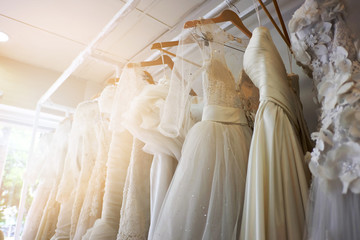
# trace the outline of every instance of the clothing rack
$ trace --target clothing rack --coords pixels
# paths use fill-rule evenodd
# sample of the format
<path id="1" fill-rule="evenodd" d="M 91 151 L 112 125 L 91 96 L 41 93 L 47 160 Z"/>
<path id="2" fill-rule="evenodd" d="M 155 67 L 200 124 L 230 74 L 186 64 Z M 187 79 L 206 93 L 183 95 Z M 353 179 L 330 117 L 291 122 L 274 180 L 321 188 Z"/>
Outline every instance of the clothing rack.
<path id="1" fill-rule="evenodd" d="M 102 30 L 78 56 L 74 59 L 70 65 L 61 75 L 40 98 L 37 103 L 31 143 L 28 160 L 27 162 L 29 162 L 32 156 L 34 149 L 34 142 L 39 123 L 39 119 L 42 108 L 47 108 L 65 112 L 66 115 L 75 110 L 47 101 L 52 95 L 84 61 L 85 58 L 92 57 L 115 66 L 115 70 L 117 77 L 119 74 L 119 66 L 127 64 L 114 61 L 108 59 L 104 56 L 93 53 L 93 51 L 100 42 L 103 39 L 114 30 L 118 23 L 128 15 L 131 11 L 135 9 L 140 0 L 129 0 L 114 16 Z M 170 29 L 169 28 L 154 41 L 158 41 L 167 33 L 181 29 L 183 26 L 183 21 L 194 19 L 203 14 L 200 13 L 202 7 L 211 6 L 211 1 L 205 1 L 195 6 L 193 11 L 188 14 L 186 18 L 181 20 Z M 27 181 L 24 181 L 21 192 L 20 200 L 15 232 L 15 240 L 19 240 L 25 206 L 26 196 L 28 188 Z M 225 9 L 228 8 L 228 4 L 225 0 L 202 17 L 209 18 L 216 16 Z M 255 12 L 255 8 L 252 7 L 243 11 L 240 17 L 247 18 Z M 132 62 L 137 55 L 145 49 L 150 47 L 152 43 L 151 43 L 134 55 L 128 62 Z M 159 56 L 159 53 L 155 53 L 146 59 L 146 61 L 150 61 Z M 272 0 L 262 0 L 265 5 L 269 4 Z M 181 35 L 177 35 L 173 40 L 179 39 Z M 146 11 L 142 13 L 146 15 Z M 227 26 L 231 25 L 229 22 Z"/>
<path id="2" fill-rule="evenodd" d="M 40 112 L 43 107 L 48 108 L 52 108 L 58 110 L 63 110 L 68 115 L 68 109 L 62 109 L 59 105 L 50 107 L 50 106 L 46 104 L 47 101 L 50 97 L 68 78 L 82 63 L 84 60 L 104 37 L 108 35 L 117 26 L 118 22 L 124 18 L 136 7 L 140 0 L 129 0 L 114 16 L 110 21 L 94 39 L 90 43 L 72 62 L 71 64 L 41 97 L 37 103 L 35 118 L 34 122 L 29 155 L 27 163 L 30 161 L 33 154 L 34 149 L 34 145 L 37 129 L 38 129 Z M 27 181 L 23 181 L 17 218 L 15 233 L 15 240 L 20 240 L 20 234 L 25 207 L 26 196 L 28 189 L 28 185 Z"/>
<path id="3" fill-rule="evenodd" d="M 242 11 L 239 15 L 242 21 L 243 20 L 247 19 L 255 13 L 256 13 L 256 7 L 261 7 L 259 3 L 256 3 L 256 6 L 253 5 Z M 204 15 L 204 18 L 211 18 L 219 14 L 222 10 L 222 9 L 216 9 L 211 10 L 208 14 Z M 226 31 L 233 27 L 233 24 L 230 22 L 225 22 L 220 25 L 220 27 Z M 160 55 L 160 54 L 162 54 L 157 52 L 153 54 L 148 58 L 144 61 L 150 61 L 154 59 Z M 272 1 L 273 0 L 262 0 L 262 1 L 265 6 L 269 5 Z M 179 35 L 169 41 L 177 41 L 180 39 L 181 35 L 180 33 Z M 156 75 L 163 70 L 159 69 L 153 73 Z M 192 51 L 192 48 L 189 48 L 188 51 Z M 223 8 L 224 9 L 228 6 L 225 2 L 226 6 Z M 224 4 L 223 3 L 219 5 L 219 6 Z"/>

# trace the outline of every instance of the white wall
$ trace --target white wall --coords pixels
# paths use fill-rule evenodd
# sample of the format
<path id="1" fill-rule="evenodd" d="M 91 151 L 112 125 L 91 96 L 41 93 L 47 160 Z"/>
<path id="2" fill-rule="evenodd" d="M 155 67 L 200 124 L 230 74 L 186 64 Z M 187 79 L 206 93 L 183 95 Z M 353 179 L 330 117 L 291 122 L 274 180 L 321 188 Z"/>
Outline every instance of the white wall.
<path id="1" fill-rule="evenodd" d="M 29 109 L 35 109 L 37 102 L 42 95 L 61 74 L 57 72 L 18 62 L 4 57 L 0 57 L 0 89 L 3 93 L 3 97 L 0 97 L 0 103 L 3 104 Z M 55 103 L 71 107 L 76 107 L 77 104 L 95 94 L 101 90 L 101 84 L 74 77 L 70 77 L 54 94 L 50 99 Z"/>

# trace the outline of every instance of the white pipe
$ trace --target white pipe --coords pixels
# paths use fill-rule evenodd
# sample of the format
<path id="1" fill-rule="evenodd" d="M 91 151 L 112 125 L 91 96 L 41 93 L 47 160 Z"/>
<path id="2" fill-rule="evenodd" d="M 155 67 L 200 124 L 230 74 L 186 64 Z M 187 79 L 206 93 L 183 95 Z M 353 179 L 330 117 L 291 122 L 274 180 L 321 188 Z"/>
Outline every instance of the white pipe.
<path id="1" fill-rule="evenodd" d="M 51 109 L 59 111 L 66 113 L 74 113 L 75 111 L 75 109 L 70 107 L 54 103 L 55 102 L 50 101 L 50 99 L 45 102 L 46 103 L 41 104 L 41 107 L 44 108 Z"/>
<path id="2" fill-rule="evenodd" d="M 20 240 L 20 233 L 22 226 L 22 221 L 24 213 L 25 207 L 26 197 L 28 189 L 28 183 L 26 175 L 28 168 L 29 164 L 30 165 L 34 149 L 36 134 L 38 127 L 41 108 L 40 106 L 37 106 L 36 111 L 33 128 L 30 147 L 29 154 L 26 164 L 26 168 L 25 173 L 23 177 L 23 182 L 21 191 L 19 207 L 16 224 L 15 235 L 15 240 Z"/>
<path id="3" fill-rule="evenodd" d="M 71 64 L 43 95 L 39 100 L 37 104 L 42 104 L 63 84 L 66 80 L 80 65 L 83 62 L 85 57 L 90 54 L 92 50 L 100 41 L 102 39 L 113 30 L 116 26 L 118 21 L 119 21 L 129 14 L 136 6 L 140 0 L 129 0 L 114 16 L 106 26 L 102 30 L 97 36 L 96 38 L 92 40 L 90 44 L 75 58 Z"/>

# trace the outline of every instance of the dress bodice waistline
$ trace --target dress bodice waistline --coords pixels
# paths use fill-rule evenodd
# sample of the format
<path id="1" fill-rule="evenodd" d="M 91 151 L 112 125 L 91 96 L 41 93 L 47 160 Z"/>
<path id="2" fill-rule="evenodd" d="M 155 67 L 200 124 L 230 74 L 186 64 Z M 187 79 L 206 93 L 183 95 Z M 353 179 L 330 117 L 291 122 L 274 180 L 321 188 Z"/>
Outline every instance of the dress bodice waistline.
<path id="1" fill-rule="evenodd" d="M 244 124 L 248 124 L 247 119 L 243 110 L 239 108 L 227 107 L 215 105 L 208 105 L 204 107 L 202 118 L 202 121 L 206 120 L 225 123 Z"/>

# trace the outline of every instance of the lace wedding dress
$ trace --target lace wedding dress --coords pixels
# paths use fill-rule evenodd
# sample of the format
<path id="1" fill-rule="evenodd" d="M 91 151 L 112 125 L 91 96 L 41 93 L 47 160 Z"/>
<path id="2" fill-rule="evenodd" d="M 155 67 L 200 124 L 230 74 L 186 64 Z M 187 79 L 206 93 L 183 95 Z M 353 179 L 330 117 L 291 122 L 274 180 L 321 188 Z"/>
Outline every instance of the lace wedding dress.
<path id="1" fill-rule="evenodd" d="M 285 67 L 279 54 L 272 40 L 269 30 L 264 27 L 258 27 L 254 31 L 244 55 L 244 67 L 245 71 L 253 82 L 260 90 L 260 104 L 255 119 L 254 132 L 250 149 L 243 216 L 242 220 L 241 239 L 273 240 L 282 239 L 302 239 L 305 222 L 305 209 L 307 200 L 310 174 L 304 160 L 304 156 L 311 146 L 302 112 L 302 108 L 299 98 L 291 86 L 287 76 Z"/>
<path id="2" fill-rule="evenodd" d="M 170 84 L 170 88 L 160 126 L 163 133 L 170 136 L 178 136 L 185 115 L 184 108 L 190 104 L 189 95 L 192 83 L 197 77 L 199 72 L 203 72 L 203 81 L 204 107 L 202 120 L 194 125 L 187 134 L 182 150 L 182 154 L 159 215 L 153 234 L 149 239 L 238 239 L 240 232 L 248 155 L 251 137 L 251 131 L 235 88 L 235 81 L 232 74 L 225 63 L 224 44 L 230 40 L 229 35 L 224 32 L 215 24 L 205 24 L 190 30 L 188 34 L 184 31 L 183 38 L 180 43 Z M 195 61 L 195 56 L 191 57 L 197 50 L 198 56 L 203 55 L 204 61 L 203 67 L 199 69 L 190 69 L 194 66 L 200 66 L 196 63 L 191 65 L 190 61 Z M 191 42 L 198 43 L 200 47 L 193 51 Z M 199 39 L 200 34 L 204 37 L 205 41 Z M 181 55 L 187 52 L 188 56 Z M 193 32 L 198 30 L 198 34 Z"/>
<path id="3" fill-rule="evenodd" d="M 146 84 L 145 84 L 143 72 L 137 68 L 124 68 L 118 84 L 117 83 L 116 92 L 114 97 L 111 116 L 110 127 L 113 132 L 112 140 L 110 145 L 109 154 L 109 158 L 107 164 L 107 172 L 104 197 L 101 218 L 96 221 L 93 228 L 89 229 L 82 239 L 84 240 L 89 239 L 94 240 L 101 239 L 115 240 L 119 231 L 120 217 L 120 213 L 125 197 L 123 193 L 127 178 L 128 170 L 133 151 L 133 138 L 123 125 L 124 118 L 123 114 L 127 112 L 134 97 L 138 95 Z"/>
<path id="4" fill-rule="evenodd" d="M 51 143 L 51 153 L 52 159 L 50 168 L 46 168 L 47 173 L 49 176 L 50 181 L 47 181 L 47 185 L 51 186 L 51 191 L 45 207 L 43 213 L 40 224 L 37 230 L 36 239 L 42 239 L 47 240 L 51 238 L 55 233 L 56 226 L 59 212 L 60 208 L 60 204 L 56 200 L 56 195 L 58 190 L 58 186 L 60 182 L 63 172 L 65 159 L 68 147 L 69 137 L 71 128 L 72 120 L 68 118 L 61 122 L 55 132 L 54 137 Z M 50 162 L 50 159 L 46 160 Z"/>
<path id="5" fill-rule="evenodd" d="M 73 224 L 73 239 L 82 239 L 83 235 L 85 235 L 86 231 L 94 225 L 95 221 L 101 217 L 103 197 L 104 196 L 106 173 L 107 169 L 106 164 L 108 157 L 109 146 L 111 141 L 111 131 L 109 131 L 109 119 L 111 111 L 111 106 L 115 91 L 115 86 L 107 86 L 102 92 L 98 99 L 98 102 L 101 115 L 101 120 L 100 124 L 94 127 L 100 128 L 96 131 L 99 133 L 98 138 L 98 148 L 95 165 L 93 167 L 89 183 L 79 217 L 77 225 Z"/>
<path id="6" fill-rule="evenodd" d="M 127 176 L 124 188 L 122 205 L 120 215 L 120 223 L 117 238 L 119 240 L 135 239 L 140 240 L 146 240 L 150 223 L 150 169 L 153 156 L 143 151 L 144 143 L 134 137 L 130 163 L 127 172 Z"/>
<path id="7" fill-rule="evenodd" d="M 345 1 L 339 0 L 306 0 L 304 4 L 295 12 L 289 24 L 289 28 L 291 35 L 292 50 L 298 62 L 313 79 L 317 95 L 317 99 L 321 104 L 320 130 L 312 134 L 312 138 L 316 141 L 316 145 L 311 154 L 310 168 L 314 177 L 310 197 L 308 220 L 307 239 L 360 239 L 360 163 L 359 159 L 360 149 L 360 63 L 359 40 L 355 39 L 347 26 L 346 17 Z"/>
<path id="8" fill-rule="evenodd" d="M 55 234 L 51 239 L 70 239 L 71 226 L 78 217 L 82 206 L 83 200 L 92 168 L 95 162 L 97 154 L 98 146 L 99 127 L 97 127 L 100 122 L 100 115 L 98 103 L 95 101 L 88 101 L 79 104 L 74 114 L 74 118 L 69 139 L 69 145 L 64 167 L 63 173 L 56 199 L 61 205 Z"/>
<path id="9" fill-rule="evenodd" d="M 51 148 L 49 144 L 53 137 L 53 133 L 46 133 L 41 135 L 39 140 L 34 151 L 33 157 L 30 162 L 27 169 L 25 177 L 25 181 L 28 181 L 29 186 L 34 185 L 39 181 L 36 191 L 35 196 L 30 207 L 29 211 L 27 215 L 23 233 L 22 234 L 22 239 L 27 240 L 31 240 L 35 239 L 41 220 L 44 210 L 45 206 L 50 194 L 52 186 L 47 184 L 47 180 L 51 182 L 51 177 L 49 180 L 43 175 L 47 173 L 43 168 L 43 166 L 51 167 L 51 164 L 49 165 L 50 154 Z"/>

